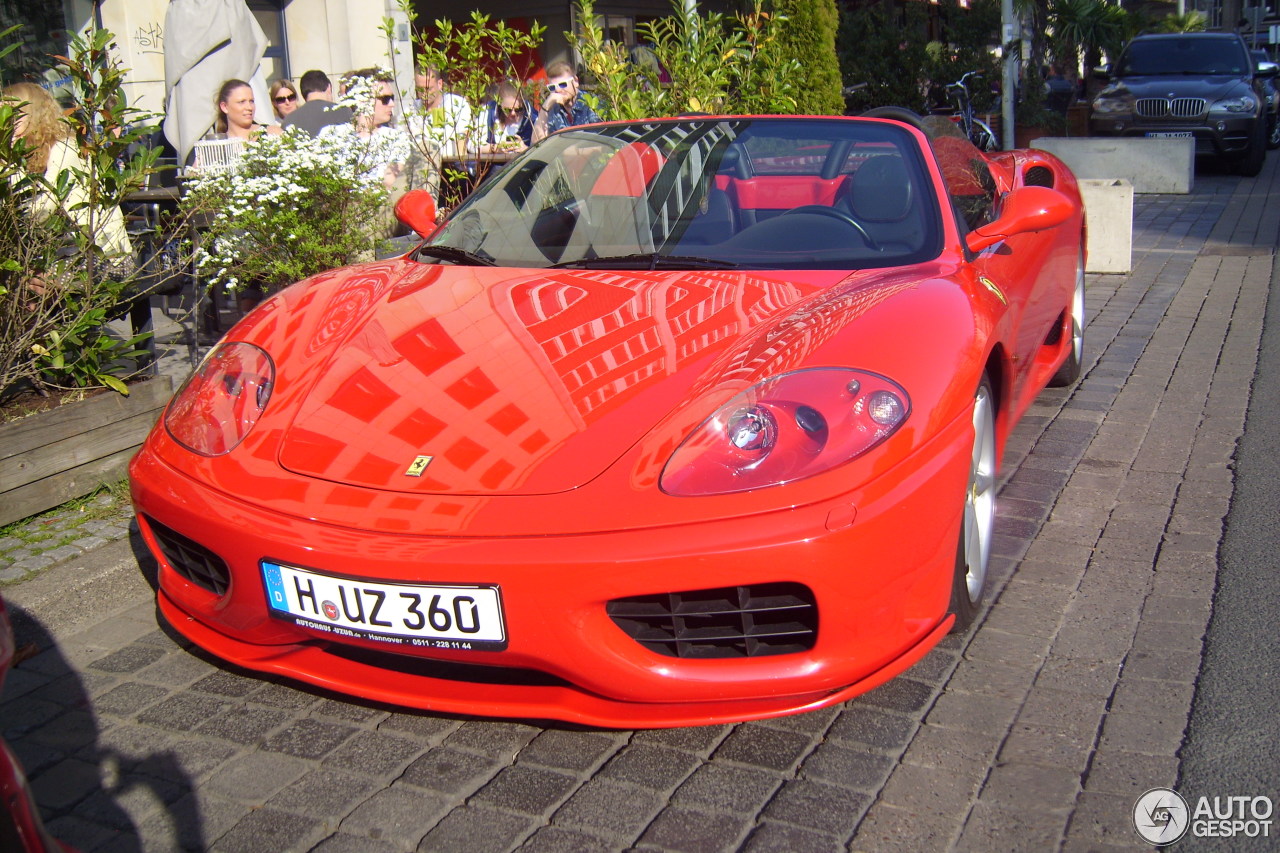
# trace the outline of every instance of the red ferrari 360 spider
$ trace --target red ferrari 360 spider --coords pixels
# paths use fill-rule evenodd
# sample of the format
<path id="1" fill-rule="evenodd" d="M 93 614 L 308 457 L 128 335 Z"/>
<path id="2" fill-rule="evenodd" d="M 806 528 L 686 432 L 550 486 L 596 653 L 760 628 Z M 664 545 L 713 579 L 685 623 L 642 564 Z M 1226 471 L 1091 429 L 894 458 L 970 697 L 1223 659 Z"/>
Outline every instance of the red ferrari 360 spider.
<path id="1" fill-rule="evenodd" d="M 881 118 L 701 117 L 593 125 L 552 134 L 486 182 L 437 229 L 430 196 L 410 194 L 398 213 L 427 239 L 404 257 L 326 272 L 275 294 L 233 328 L 176 395 L 130 468 L 139 525 L 160 566 L 160 610 L 180 633 L 231 663 L 379 701 L 451 713 L 558 720 L 613 727 L 688 725 L 776 716 L 836 703 L 888 681 L 980 608 L 992 532 L 998 459 L 1008 431 L 1044 385 L 1072 383 L 1079 372 L 1084 324 L 1083 219 L 1076 181 L 1060 161 L 1039 150 L 984 155 L 965 141 Z"/>

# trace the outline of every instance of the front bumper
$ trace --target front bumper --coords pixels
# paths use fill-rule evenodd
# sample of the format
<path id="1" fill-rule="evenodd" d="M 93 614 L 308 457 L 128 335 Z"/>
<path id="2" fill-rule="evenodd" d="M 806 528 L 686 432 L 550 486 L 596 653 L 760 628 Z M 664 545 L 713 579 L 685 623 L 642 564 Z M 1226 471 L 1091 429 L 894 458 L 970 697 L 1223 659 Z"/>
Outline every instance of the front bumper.
<path id="1" fill-rule="evenodd" d="M 197 645 L 234 664 L 376 701 L 441 712 L 532 719 L 554 719 L 605 727 L 696 725 L 776 716 L 834 704 L 877 686 L 912 665 L 944 635 L 952 621 L 947 612 L 973 428 L 963 416 L 911 456 L 857 491 L 831 501 L 755 516 L 656 529 L 567 536 L 464 539 L 347 529 L 289 516 L 206 487 L 175 470 L 146 445 L 131 466 L 135 504 L 144 538 L 160 565 L 159 607 L 167 620 Z M 492 652 L 410 648 L 361 639 L 344 639 L 269 617 L 260 566 L 263 559 L 375 581 L 496 584 L 501 593 L 509 641 L 505 650 Z M 779 582 L 801 583 L 813 592 L 818 614 L 817 638 L 809 651 L 762 657 L 706 660 L 669 657 L 646 649 L 609 618 L 606 603 L 626 596 Z M 158 545 L 153 521 L 214 552 L 228 567 L 229 583 L 218 593 L 176 571 Z"/>
<path id="2" fill-rule="evenodd" d="M 1090 135 L 1108 137 L 1144 138 L 1172 134 L 1191 134 L 1197 155 L 1228 156 L 1242 156 L 1248 149 L 1254 124 L 1258 120 L 1250 116 L 1242 116 L 1210 120 L 1207 124 L 1199 123 L 1194 125 L 1172 122 L 1160 123 L 1147 121 L 1136 124 L 1131 116 L 1101 117 L 1095 115 L 1090 118 Z"/>

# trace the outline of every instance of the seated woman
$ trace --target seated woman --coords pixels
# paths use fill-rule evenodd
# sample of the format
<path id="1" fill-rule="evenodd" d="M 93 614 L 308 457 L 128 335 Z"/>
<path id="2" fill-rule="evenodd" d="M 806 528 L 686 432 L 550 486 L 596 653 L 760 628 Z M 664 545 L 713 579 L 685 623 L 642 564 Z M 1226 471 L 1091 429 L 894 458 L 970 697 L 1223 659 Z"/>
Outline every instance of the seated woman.
<path id="1" fill-rule="evenodd" d="M 272 108 L 278 122 L 282 122 L 285 118 L 296 110 L 299 104 L 298 91 L 291 81 L 284 79 L 277 79 L 269 86 L 269 91 Z"/>
<path id="2" fill-rule="evenodd" d="M 132 273 L 136 266 L 123 215 L 118 205 L 96 209 L 89 204 L 91 196 L 82 176 L 91 174 L 90 166 L 80 155 L 71 126 L 65 119 L 62 109 L 49 93 L 38 85 L 23 82 L 4 87 L 2 97 L 4 102 L 19 107 L 13 132 L 15 138 L 23 140 L 29 148 L 26 164 L 28 172 L 42 175 L 50 185 L 57 186 L 64 172 L 69 179 L 67 196 L 64 200 L 47 192 L 37 194 L 30 211 L 41 218 L 59 212 L 80 229 L 96 250 L 104 267 L 101 276 L 122 279 Z M 32 288 L 42 292 L 43 285 L 38 278 L 30 282 Z"/>
<path id="3" fill-rule="evenodd" d="M 480 113 L 477 130 L 479 154 L 522 150 L 530 144 L 536 113 L 516 85 L 509 81 L 503 81 L 497 85 L 494 97 L 483 106 Z"/>
<path id="4" fill-rule="evenodd" d="M 283 132 L 279 125 L 264 125 L 256 121 L 256 100 L 250 83 L 237 79 L 224 81 L 215 98 L 216 117 L 213 129 L 197 142 L 188 164 L 196 169 L 220 169 L 233 164 L 243 151 L 243 145 L 260 137 L 263 133 L 278 134 Z"/>

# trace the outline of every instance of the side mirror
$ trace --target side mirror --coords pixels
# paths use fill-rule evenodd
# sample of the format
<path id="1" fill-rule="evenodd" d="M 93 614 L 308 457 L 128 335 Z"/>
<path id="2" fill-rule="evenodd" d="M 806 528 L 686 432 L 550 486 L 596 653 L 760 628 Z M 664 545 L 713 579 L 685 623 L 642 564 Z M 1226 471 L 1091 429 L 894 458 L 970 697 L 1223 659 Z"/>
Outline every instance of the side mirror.
<path id="1" fill-rule="evenodd" d="M 426 189 L 414 189 L 402 196 L 395 204 L 394 212 L 397 219 L 425 239 L 436 230 L 437 205 L 433 196 Z"/>
<path id="2" fill-rule="evenodd" d="M 1280 66 L 1275 63 L 1267 61 L 1261 61 L 1257 63 L 1256 72 L 1256 76 L 1260 78 L 1269 79 L 1275 78 L 1280 71 Z"/>
<path id="3" fill-rule="evenodd" d="M 999 218 L 970 232 L 965 237 L 966 244 L 970 251 L 977 253 L 1014 235 L 1045 230 L 1066 222 L 1077 210 L 1077 206 L 1064 194 L 1056 190 L 1044 187 L 1029 186 L 1016 189 L 1005 197 Z"/>
<path id="4" fill-rule="evenodd" d="M 1097 66 L 1092 69 L 1092 76 L 1096 79 L 1105 81 L 1110 79 L 1111 75 L 1111 67 L 1108 63 L 1108 65 Z"/>

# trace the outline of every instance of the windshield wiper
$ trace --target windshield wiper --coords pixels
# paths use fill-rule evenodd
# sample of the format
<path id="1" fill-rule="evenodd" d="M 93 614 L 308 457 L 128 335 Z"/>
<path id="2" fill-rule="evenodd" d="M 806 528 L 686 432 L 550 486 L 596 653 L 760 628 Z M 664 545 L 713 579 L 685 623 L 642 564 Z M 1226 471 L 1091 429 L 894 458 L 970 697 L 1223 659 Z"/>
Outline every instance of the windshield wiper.
<path id="1" fill-rule="evenodd" d="M 475 253 L 464 249 L 445 245 L 423 245 L 417 250 L 416 255 L 427 255 L 462 265 L 496 266 L 495 260 L 486 254 Z"/>
<path id="2" fill-rule="evenodd" d="M 656 253 L 637 253 L 625 255 L 586 258 L 554 264 L 551 268 L 614 269 L 645 269 L 649 270 L 668 269 L 729 269 L 738 267 L 734 262 L 717 259 L 694 256 L 672 255 L 664 255 Z"/>

